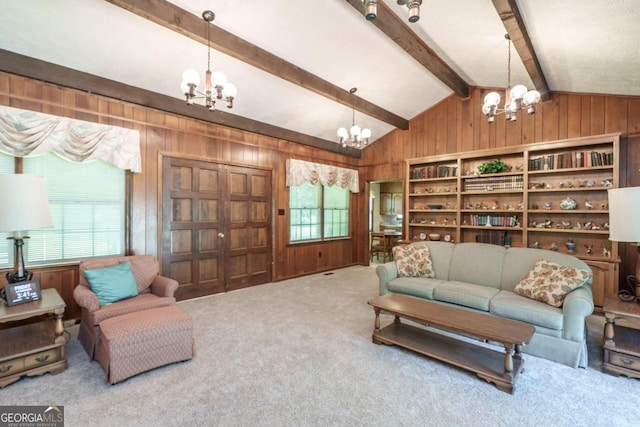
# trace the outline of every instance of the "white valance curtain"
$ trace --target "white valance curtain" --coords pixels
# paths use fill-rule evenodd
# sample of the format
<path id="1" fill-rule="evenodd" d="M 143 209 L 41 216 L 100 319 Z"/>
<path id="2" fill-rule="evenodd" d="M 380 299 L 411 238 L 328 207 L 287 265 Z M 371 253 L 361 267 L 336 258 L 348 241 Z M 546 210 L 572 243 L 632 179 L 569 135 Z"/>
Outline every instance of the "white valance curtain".
<path id="1" fill-rule="evenodd" d="M 137 130 L 99 124 L 4 106 L 0 106 L 0 151 L 6 154 L 17 157 L 24 157 L 41 154 L 52 151 L 65 159 L 76 162 L 82 162 L 94 160 L 102 160 L 121 169 L 141 172 L 140 137 Z"/>
<path id="2" fill-rule="evenodd" d="M 358 171 L 350 169 L 304 161 L 300 160 L 288 159 L 286 163 L 286 186 L 297 186 L 306 182 L 314 185 L 321 183 L 326 186 L 337 186 L 344 189 L 348 189 L 354 193 L 359 193 L 359 180 Z"/>

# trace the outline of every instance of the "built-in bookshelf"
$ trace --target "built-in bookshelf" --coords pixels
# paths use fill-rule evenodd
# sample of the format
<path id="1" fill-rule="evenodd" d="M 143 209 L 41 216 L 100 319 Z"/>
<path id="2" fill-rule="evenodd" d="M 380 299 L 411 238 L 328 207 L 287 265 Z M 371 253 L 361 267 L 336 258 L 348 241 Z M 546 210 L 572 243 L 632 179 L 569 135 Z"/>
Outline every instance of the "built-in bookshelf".
<path id="1" fill-rule="evenodd" d="M 590 265 L 594 273 L 594 302 L 601 308 L 605 293 L 615 293 L 618 287 L 617 268 L 619 261 L 617 244 L 608 240 L 608 189 L 617 187 L 619 179 L 619 134 L 558 141 L 412 159 L 407 160 L 405 236 L 411 240 L 426 240 L 432 238 L 456 242 L 480 242 L 509 246 L 541 248 L 569 253 L 582 259 Z M 479 166 L 498 160 L 508 167 L 499 173 L 478 174 Z"/>

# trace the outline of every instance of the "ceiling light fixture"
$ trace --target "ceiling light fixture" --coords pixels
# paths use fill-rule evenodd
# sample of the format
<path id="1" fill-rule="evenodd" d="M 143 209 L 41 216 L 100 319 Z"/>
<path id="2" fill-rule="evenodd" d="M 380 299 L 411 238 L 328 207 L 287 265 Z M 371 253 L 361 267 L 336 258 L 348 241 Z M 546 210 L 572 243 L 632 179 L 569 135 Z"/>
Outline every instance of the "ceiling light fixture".
<path id="1" fill-rule="evenodd" d="M 408 9 L 408 18 L 409 22 L 413 23 L 417 22 L 420 18 L 420 7 L 422 3 L 422 0 L 397 0 L 397 4 L 406 6 Z M 381 0 L 362 0 L 365 8 L 365 16 L 367 20 L 372 20 L 376 19 L 377 15 L 377 7 Z"/>
<path id="2" fill-rule="evenodd" d="M 508 41 L 508 61 L 507 84 L 505 91 L 505 98 L 504 109 L 498 109 L 501 98 L 499 93 L 495 92 L 491 92 L 485 96 L 482 111 L 488 118 L 488 122 L 493 124 L 495 115 L 504 113 L 507 121 L 516 121 L 516 114 L 521 110 L 526 109 L 528 114 L 535 114 L 535 105 L 540 101 L 541 97 L 540 93 L 536 90 L 527 90 L 527 87 L 523 85 L 517 85 L 511 88 L 511 40 L 509 34 L 505 34 L 505 37 Z"/>
<path id="3" fill-rule="evenodd" d="M 362 148 L 362 146 L 368 145 L 371 134 L 371 130 L 367 128 L 362 129 L 355 124 L 355 108 L 352 108 L 352 126 L 348 132 L 343 126 L 337 130 L 337 136 L 340 137 L 340 144 L 344 147 Z M 358 90 L 355 87 L 350 89 L 349 93 L 354 94 Z"/>
<path id="4" fill-rule="evenodd" d="M 207 67 L 205 78 L 205 93 L 198 91 L 197 87 L 201 82 L 199 73 L 193 69 L 188 69 L 183 72 L 182 78 L 181 89 L 185 96 L 187 105 L 192 105 L 195 98 L 205 98 L 205 105 L 210 111 L 214 111 L 216 99 L 220 100 L 223 99 L 227 102 L 227 108 L 233 108 L 233 101 L 237 94 L 237 90 L 236 86 L 228 82 L 225 74 L 219 71 L 211 72 L 210 67 L 210 58 L 211 54 L 210 39 L 210 29 L 211 23 L 215 18 L 215 13 L 209 10 L 205 10 L 201 15 L 206 23 L 208 48 Z"/>

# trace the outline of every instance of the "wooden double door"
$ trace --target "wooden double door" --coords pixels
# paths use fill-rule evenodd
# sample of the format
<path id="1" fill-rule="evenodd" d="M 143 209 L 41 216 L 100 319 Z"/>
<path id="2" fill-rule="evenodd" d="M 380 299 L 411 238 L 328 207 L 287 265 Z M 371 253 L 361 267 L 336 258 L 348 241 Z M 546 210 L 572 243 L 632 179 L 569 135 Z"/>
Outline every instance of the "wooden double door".
<path id="1" fill-rule="evenodd" d="M 272 184 L 271 171 L 164 156 L 162 168 L 162 274 L 178 281 L 179 285 L 176 298 L 180 300 L 222 292 L 270 282 L 272 275 Z"/>

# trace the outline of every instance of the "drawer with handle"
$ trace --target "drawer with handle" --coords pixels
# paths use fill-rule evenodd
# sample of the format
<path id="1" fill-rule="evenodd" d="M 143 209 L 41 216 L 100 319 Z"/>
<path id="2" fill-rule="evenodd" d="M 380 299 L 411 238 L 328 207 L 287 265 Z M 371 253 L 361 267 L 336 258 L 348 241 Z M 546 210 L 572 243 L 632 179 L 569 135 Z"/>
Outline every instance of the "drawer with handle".
<path id="1" fill-rule="evenodd" d="M 618 353 L 614 352 L 609 352 L 609 363 L 618 366 L 633 370 L 640 371 L 640 358 L 625 354 Z"/>
<path id="2" fill-rule="evenodd" d="M 0 377 L 3 377 L 17 373 L 18 373 L 24 370 L 24 358 L 18 358 L 13 360 L 0 363 Z"/>
<path id="3" fill-rule="evenodd" d="M 28 369 L 55 362 L 61 359 L 61 355 L 60 348 L 57 348 L 46 351 L 30 355 L 24 358 L 25 369 Z"/>

